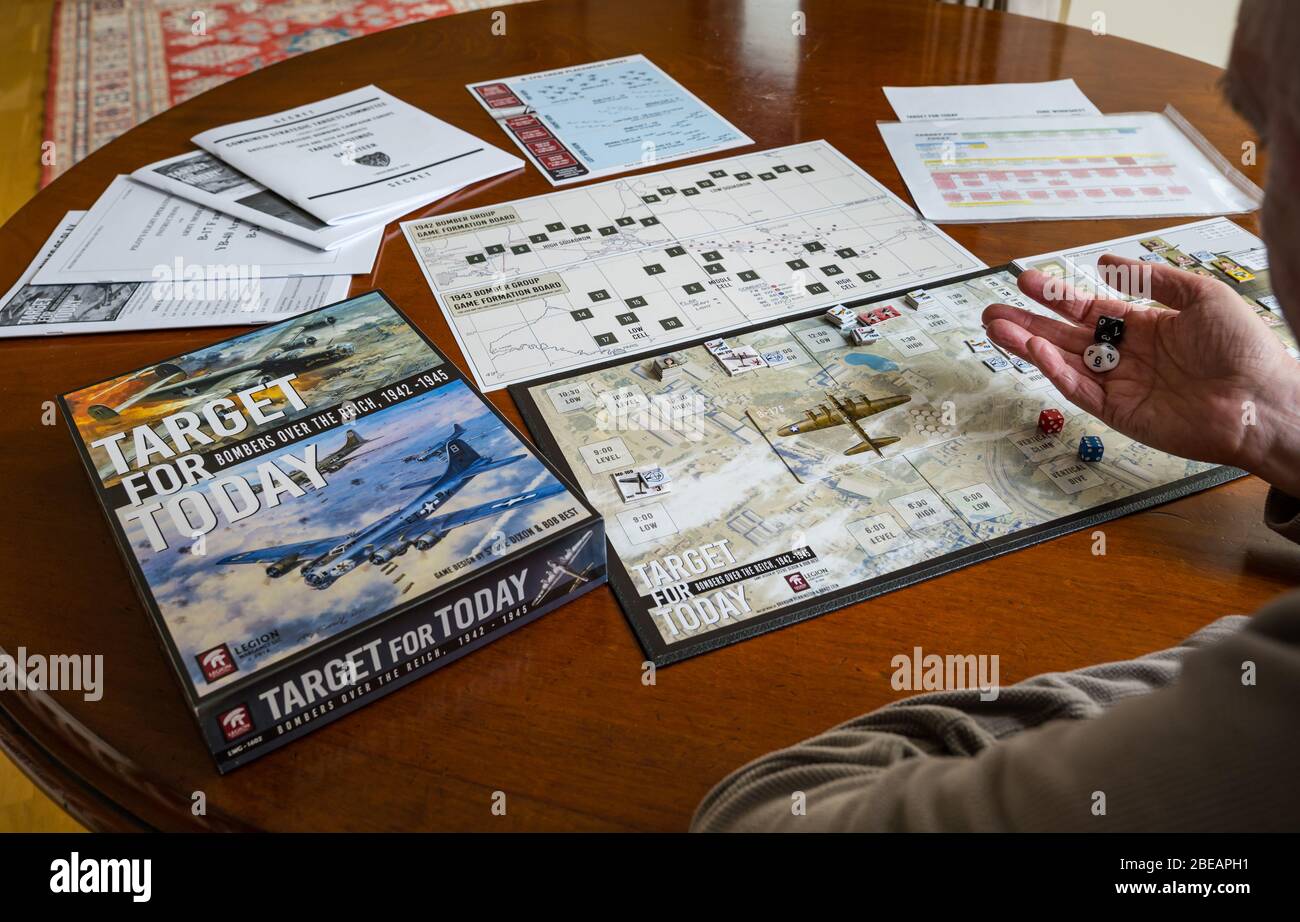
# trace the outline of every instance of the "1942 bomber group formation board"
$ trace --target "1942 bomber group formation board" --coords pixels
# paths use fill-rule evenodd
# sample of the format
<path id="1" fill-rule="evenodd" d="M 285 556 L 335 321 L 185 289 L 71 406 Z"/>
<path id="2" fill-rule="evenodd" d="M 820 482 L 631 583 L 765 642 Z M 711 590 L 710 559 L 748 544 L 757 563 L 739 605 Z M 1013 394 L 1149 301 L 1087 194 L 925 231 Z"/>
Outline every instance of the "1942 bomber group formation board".
<path id="1" fill-rule="evenodd" d="M 1070 404 L 1038 369 L 986 339 L 981 314 L 994 302 L 1051 315 L 1018 291 L 1017 275 L 1035 268 L 1080 291 L 1149 304 L 1110 287 L 1097 261 L 1107 251 L 1227 283 L 1300 358 L 1280 318 L 1262 242 L 1221 215 L 1252 209 L 1259 191 L 1229 167 L 1202 155 L 1206 142 L 1173 110 L 1144 119 L 1160 151 L 1141 153 L 1130 121 L 1098 113 L 1069 80 L 1006 95 L 995 86 L 892 94 L 904 126 L 882 131 L 910 184 L 946 191 L 917 212 L 824 140 L 736 152 L 754 141 L 642 56 L 479 82 L 465 88 L 556 190 L 543 195 L 405 221 L 401 226 L 465 360 L 462 374 L 382 292 L 337 301 L 351 274 L 373 265 L 388 220 L 526 163 L 374 86 L 195 135 L 199 148 L 118 178 L 88 213 L 72 213 L 0 305 L 4 335 L 159 327 L 198 322 L 270 325 L 65 394 L 62 404 L 103 509 L 219 769 L 234 768 L 609 581 L 648 659 L 663 665 L 1239 476 L 1239 471 L 1174 457 L 1132 440 Z M 1032 216 L 1212 215 L 1207 219 L 988 267 L 924 216 L 957 204 L 970 219 L 989 220 L 1013 205 Z M 156 245 L 203 267 L 230 240 L 294 275 L 320 278 L 294 310 L 256 285 L 196 297 L 180 285 L 125 312 L 105 308 L 127 286 L 162 285 L 111 228 L 161 226 L 171 235 Z M 1035 122 L 1032 130 L 966 116 L 941 124 L 953 157 L 922 110 L 978 105 Z M 1118 364 L 1123 320 L 1105 318 L 1082 359 L 1102 373 Z M 535 440 L 536 452 L 480 392 L 508 388 Z"/>

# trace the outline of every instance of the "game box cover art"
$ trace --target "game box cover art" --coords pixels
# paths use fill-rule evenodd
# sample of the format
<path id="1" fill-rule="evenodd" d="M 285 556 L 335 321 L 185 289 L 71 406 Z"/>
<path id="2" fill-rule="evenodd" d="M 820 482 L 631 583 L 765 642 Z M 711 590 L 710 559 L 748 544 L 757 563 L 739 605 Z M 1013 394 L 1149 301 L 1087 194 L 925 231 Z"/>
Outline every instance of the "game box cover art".
<path id="1" fill-rule="evenodd" d="M 62 396 L 64 411 L 114 533 L 220 771 L 236 767 L 510 631 L 606 581 L 603 521 L 379 292 L 372 292 Z"/>

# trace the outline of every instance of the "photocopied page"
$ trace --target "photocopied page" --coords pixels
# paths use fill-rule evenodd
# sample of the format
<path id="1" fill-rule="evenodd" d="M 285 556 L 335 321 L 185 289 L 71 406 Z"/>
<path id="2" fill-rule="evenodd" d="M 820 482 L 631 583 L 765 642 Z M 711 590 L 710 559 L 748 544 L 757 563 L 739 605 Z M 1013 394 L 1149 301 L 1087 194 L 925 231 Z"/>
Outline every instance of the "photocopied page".
<path id="1" fill-rule="evenodd" d="M 371 85 L 297 108 L 208 130 L 193 137 L 193 142 L 327 224 L 338 225 L 366 214 L 409 205 L 409 209 L 445 196 L 472 183 L 522 167 L 523 161 Z"/>
<path id="2" fill-rule="evenodd" d="M 751 139 L 649 60 L 640 54 L 553 70 L 471 84 L 467 88 L 553 185 L 563 185 L 753 144 Z"/>
<path id="3" fill-rule="evenodd" d="M 284 319 L 340 300 L 346 296 L 352 277 L 345 275 L 175 283 L 167 282 L 119 282 L 105 281 L 64 284 L 34 284 L 33 276 L 70 236 L 86 212 L 68 212 L 47 240 L 27 270 L 0 300 L 0 338 L 158 329 L 162 328 L 259 324 Z"/>
<path id="4" fill-rule="evenodd" d="M 116 281 L 165 281 L 183 278 L 223 278 L 235 274 L 268 278 L 302 275 L 348 275 L 369 273 L 374 264 L 383 231 L 378 226 L 362 238 L 331 251 L 322 250 L 270 233 L 236 218 L 137 182 L 126 176 L 118 176 L 35 277 L 38 284 Z"/>
<path id="5" fill-rule="evenodd" d="M 159 161 L 137 169 L 131 175 L 133 179 L 157 189 L 238 218 L 265 229 L 318 249 L 333 250 L 380 227 L 410 210 L 403 205 L 385 212 L 373 212 L 347 224 L 329 225 L 205 151 L 200 150 Z"/>
<path id="6" fill-rule="evenodd" d="M 1036 116 L 1102 115 L 1071 78 L 1045 82 L 938 86 L 881 87 L 900 120 L 905 121 Z"/>
<path id="7" fill-rule="evenodd" d="M 1171 216 L 1240 213 L 1256 209 L 1263 194 L 1251 182 L 1211 150 L 1172 109 L 1165 112 L 1094 116 L 996 118 L 879 123 L 880 132 L 920 212 L 939 223 L 1013 220 Z"/>

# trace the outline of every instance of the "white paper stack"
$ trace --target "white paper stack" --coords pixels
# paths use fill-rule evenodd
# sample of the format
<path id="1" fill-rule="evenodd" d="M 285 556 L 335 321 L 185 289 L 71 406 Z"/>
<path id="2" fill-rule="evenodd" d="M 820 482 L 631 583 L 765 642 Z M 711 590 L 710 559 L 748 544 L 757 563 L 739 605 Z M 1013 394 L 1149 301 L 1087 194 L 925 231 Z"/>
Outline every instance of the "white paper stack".
<path id="1" fill-rule="evenodd" d="M 350 275 L 310 275 L 274 278 L 200 276 L 197 272 L 187 278 L 126 281 L 93 280 L 36 283 L 35 274 L 63 261 L 64 248 L 87 216 L 85 212 L 69 212 L 54 230 L 26 271 L 0 299 L 0 338 L 146 330 L 164 328 L 261 324 L 285 319 L 346 298 L 351 280 Z"/>
<path id="2" fill-rule="evenodd" d="M 254 324 L 277 320 L 345 298 L 353 276 L 372 271 L 386 223 L 473 183 L 524 166 L 520 160 L 372 86 L 297 108 L 209 130 L 191 139 L 203 149 L 156 162 L 114 180 L 88 213 L 68 214 L 32 264 L 0 302 L 0 337 L 227 324 Z"/>
<path id="3" fill-rule="evenodd" d="M 205 151 L 191 152 L 141 167 L 132 173 L 132 178 L 163 192 L 178 196 L 316 248 L 327 250 L 338 248 L 368 233 L 405 213 L 405 209 L 393 209 L 386 213 L 376 213 L 358 221 L 336 226 L 329 225 Z"/>
<path id="4" fill-rule="evenodd" d="M 34 282 L 44 284 L 114 281 L 160 281 L 179 275 L 213 277 L 238 271 L 264 278 L 365 274 L 373 268 L 383 229 L 378 226 L 331 250 L 318 249 L 265 230 L 243 220 L 118 175 L 68 237 L 37 272 Z"/>
<path id="5" fill-rule="evenodd" d="M 420 110 L 372 85 L 300 107 L 208 130 L 191 138 L 202 150 L 145 166 L 132 174 L 137 180 L 243 219 L 314 247 L 333 249 L 400 216 L 477 182 L 524 166 L 518 158 Z"/>

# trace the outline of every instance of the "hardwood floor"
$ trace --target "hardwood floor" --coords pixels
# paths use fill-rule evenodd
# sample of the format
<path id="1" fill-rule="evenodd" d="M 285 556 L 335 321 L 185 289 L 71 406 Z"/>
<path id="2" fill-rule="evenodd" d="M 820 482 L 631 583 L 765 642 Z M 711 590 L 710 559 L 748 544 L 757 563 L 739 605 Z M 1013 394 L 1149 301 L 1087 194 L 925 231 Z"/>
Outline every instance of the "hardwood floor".
<path id="1" fill-rule="evenodd" d="M 0 124 L 5 127 L 0 133 L 0 223 L 6 220 L 38 190 L 51 16 L 55 0 L 12 0 L 5 4 L 6 26 L 0 30 Z M 54 832 L 83 831 L 81 826 L 34 786 L 12 762 L 0 754 L 0 832 Z M 0 284 L 7 286 L 10 280 L 4 279 Z"/>
<path id="2" fill-rule="evenodd" d="M 4 756 L 0 754 L 0 833 L 11 832 L 74 832 L 85 831 L 77 822 L 34 786 L 18 768 Z"/>
<path id="3" fill-rule="evenodd" d="M 6 27 L 0 30 L 0 124 L 5 125 L 0 134 L 0 221 L 6 220 L 37 191 L 41 169 L 40 163 L 51 18 L 55 0 L 19 0 L 11 6 L 6 4 Z"/>

